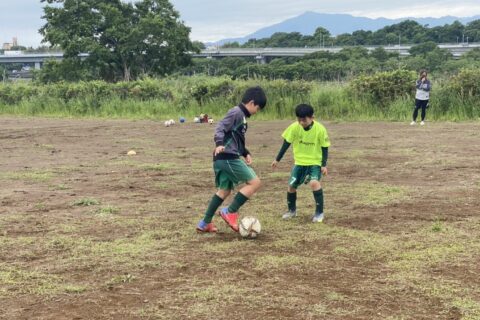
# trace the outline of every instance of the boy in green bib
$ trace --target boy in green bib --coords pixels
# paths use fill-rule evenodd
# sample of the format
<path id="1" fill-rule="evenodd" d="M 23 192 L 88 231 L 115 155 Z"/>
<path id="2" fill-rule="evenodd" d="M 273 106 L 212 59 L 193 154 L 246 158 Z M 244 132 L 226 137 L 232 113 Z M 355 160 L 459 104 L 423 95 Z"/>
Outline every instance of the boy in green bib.
<path id="1" fill-rule="evenodd" d="M 272 164 L 272 169 L 276 168 L 291 144 L 293 145 L 293 152 L 295 164 L 292 170 L 288 184 L 287 198 L 288 210 L 281 218 L 288 219 L 296 217 L 296 200 L 297 196 L 296 191 L 301 184 L 309 184 L 312 190 L 316 205 L 316 209 L 311 222 L 322 222 L 324 218 L 323 205 L 324 204 L 322 187 L 320 181 L 322 175 L 328 175 L 327 167 L 328 149 L 330 142 L 327 131 L 323 125 L 314 120 L 314 111 L 311 105 L 305 104 L 299 104 L 295 110 L 297 121 L 291 124 L 283 133 L 284 142 L 276 158 Z"/>

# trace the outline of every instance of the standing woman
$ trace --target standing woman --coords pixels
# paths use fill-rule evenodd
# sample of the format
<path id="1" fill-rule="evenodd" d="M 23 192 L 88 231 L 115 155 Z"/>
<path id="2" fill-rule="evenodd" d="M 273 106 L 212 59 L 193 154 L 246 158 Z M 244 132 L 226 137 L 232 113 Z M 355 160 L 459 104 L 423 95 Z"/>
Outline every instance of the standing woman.
<path id="1" fill-rule="evenodd" d="M 416 119 L 418 115 L 418 111 L 421 107 L 422 112 L 421 113 L 421 121 L 420 126 L 425 124 L 426 109 L 428 108 L 429 99 L 429 95 L 431 88 L 431 84 L 427 77 L 427 70 L 420 70 L 420 78 L 416 82 L 416 87 L 415 106 L 413 114 L 413 120 L 409 125 L 416 125 Z"/>

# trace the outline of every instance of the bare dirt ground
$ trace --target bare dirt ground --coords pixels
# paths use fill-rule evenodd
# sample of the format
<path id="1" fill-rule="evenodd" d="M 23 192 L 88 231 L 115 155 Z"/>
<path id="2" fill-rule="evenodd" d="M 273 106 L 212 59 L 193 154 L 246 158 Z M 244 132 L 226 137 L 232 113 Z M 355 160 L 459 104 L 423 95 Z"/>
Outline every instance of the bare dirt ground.
<path id="1" fill-rule="evenodd" d="M 290 151 L 275 173 L 269 167 L 281 144 L 281 133 L 291 121 L 251 122 L 246 141 L 254 157 L 253 167 L 264 183 L 263 189 L 241 209 L 242 214 L 258 216 L 264 230 L 257 240 L 243 240 L 216 218 L 220 233 L 216 235 L 197 235 L 194 228 L 215 191 L 211 163 L 213 126 L 188 123 L 165 129 L 161 122 L 46 119 L 0 117 L 0 319 L 391 319 L 480 319 L 480 123 L 429 123 L 424 127 L 411 127 L 404 123 L 325 123 L 332 141 L 329 162 L 330 175 L 323 179 L 326 219 L 322 225 L 309 223 L 314 207 L 311 191 L 307 187 L 299 188 L 298 207 L 299 217 L 291 221 L 280 221 L 286 206 L 286 185 L 292 161 Z M 127 156 L 128 150 L 135 150 L 137 155 Z"/>

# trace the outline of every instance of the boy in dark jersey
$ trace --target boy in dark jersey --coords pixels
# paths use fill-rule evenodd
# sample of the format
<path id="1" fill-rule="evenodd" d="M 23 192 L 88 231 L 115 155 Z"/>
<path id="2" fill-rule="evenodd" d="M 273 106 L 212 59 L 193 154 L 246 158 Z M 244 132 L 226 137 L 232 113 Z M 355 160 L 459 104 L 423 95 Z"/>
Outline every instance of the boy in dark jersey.
<path id="1" fill-rule="evenodd" d="M 228 111 L 226 116 L 218 123 L 215 130 L 214 139 L 216 146 L 214 151 L 213 166 L 215 174 L 215 183 L 217 188 L 217 192 L 212 198 L 208 206 L 203 219 L 197 225 L 197 231 L 209 233 L 218 231 L 212 221 L 213 216 L 218 208 L 229 195 L 236 185 L 242 183 L 246 183 L 235 196 L 230 206 L 224 208 L 219 211 L 219 214 L 223 219 L 234 231 L 238 232 L 238 211 L 241 206 L 259 190 L 261 184 L 260 180 L 256 175 L 253 169 L 249 166 L 252 162 L 251 154 L 245 146 L 245 135 L 248 127 L 247 123 L 247 119 L 265 107 L 267 101 L 263 89 L 257 86 L 247 89 L 242 99 L 242 102 Z M 245 162 L 239 158 L 244 156 Z"/>

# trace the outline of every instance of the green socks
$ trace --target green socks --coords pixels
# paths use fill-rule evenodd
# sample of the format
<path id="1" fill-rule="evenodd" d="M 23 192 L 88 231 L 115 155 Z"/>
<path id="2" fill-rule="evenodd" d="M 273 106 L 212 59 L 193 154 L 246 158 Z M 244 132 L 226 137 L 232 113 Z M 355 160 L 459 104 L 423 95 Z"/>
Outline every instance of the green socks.
<path id="1" fill-rule="evenodd" d="M 239 208 L 249 199 L 240 192 L 239 192 L 235 195 L 234 199 L 228 208 L 228 212 L 232 213 L 237 212 L 238 212 Z"/>
<path id="2" fill-rule="evenodd" d="M 296 205 L 297 193 L 295 192 L 293 193 L 287 192 L 287 203 L 289 212 L 295 212 L 296 210 Z"/>
<path id="3" fill-rule="evenodd" d="M 313 193 L 316 205 L 316 213 L 323 213 L 324 200 L 323 197 L 323 189 L 319 189 L 321 190 L 313 191 Z"/>
<path id="4" fill-rule="evenodd" d="M 207 210 L 203 219 L 204 222 L 208 224 L 211 222 L 214 215 L 219 206 L 223 203 L 224 199 L 220 198 L 216 193 L 212 198 L 208 206 Z"/>

